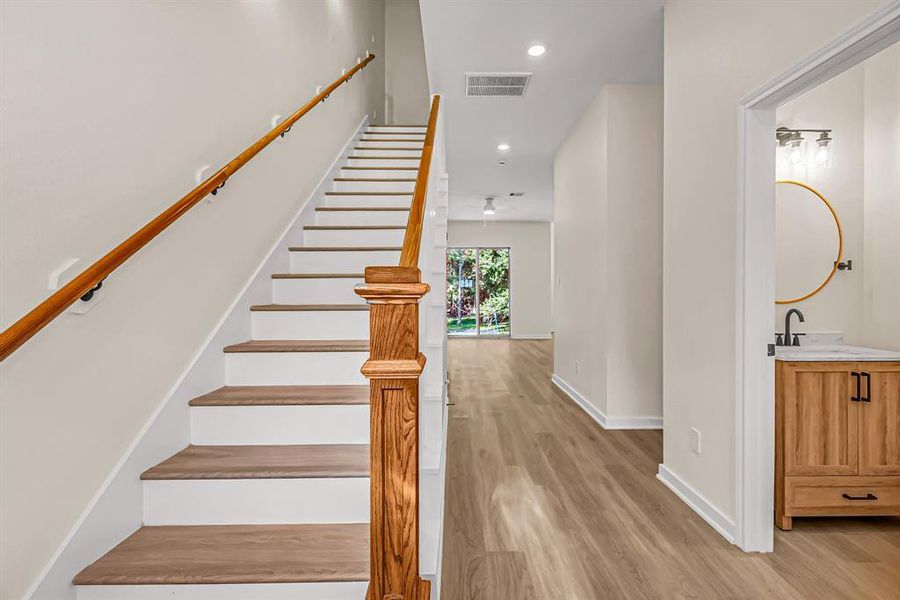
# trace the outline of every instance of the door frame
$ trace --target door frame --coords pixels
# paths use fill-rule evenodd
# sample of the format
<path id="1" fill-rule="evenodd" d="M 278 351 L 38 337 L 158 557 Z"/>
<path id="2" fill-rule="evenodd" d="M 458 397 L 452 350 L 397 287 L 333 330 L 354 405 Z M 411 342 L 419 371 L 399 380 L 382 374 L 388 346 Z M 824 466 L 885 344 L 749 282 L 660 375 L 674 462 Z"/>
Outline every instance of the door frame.
<path id="1" fill-rule="evenodd" d="M 877 11 L 798 64 L 741 99 L 737 108 L 738 134 L 736 291 L 735 510 L 735 543 L 745 551 L 769 552 L 774 548 L 774 359 L 767 355 L 767 344 L 771 343 L 774 330 L 774 238 L 775 168 L 774 137 L 777 107 L 850 68 L 900 40 L 900 1 L 895 1 Z"/>
<path id="2" fill-rule="evenodd" d="M 452 335 L 454 337 L 464 338 L 468 337 L 487 338 L 512 338 L 512 283 L 511 246 L 447 246 L 446 251 L 455 250 L 466 250 L 470 249 L 475 250 L 476 263 L 475 264 L 475 302 L 476 332 L 474 336 L 460 334 Z M 480 324 L 480 251 L 485 249 L 494 250 L 507 250 L 509 260 L 508 287 L 510 292 L 509 333 L 503 334 L 482 334 Z M 451 335 L 448 331 L 448 337 Z M 445 296 L 445 304 L 447 299 Z"/>

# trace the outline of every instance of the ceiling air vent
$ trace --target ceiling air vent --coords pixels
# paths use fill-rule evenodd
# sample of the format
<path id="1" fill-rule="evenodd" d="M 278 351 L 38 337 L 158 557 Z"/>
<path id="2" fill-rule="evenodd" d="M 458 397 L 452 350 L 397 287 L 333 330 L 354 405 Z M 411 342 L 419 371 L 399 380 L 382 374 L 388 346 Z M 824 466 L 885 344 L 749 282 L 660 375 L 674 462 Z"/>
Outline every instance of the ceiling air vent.
<path id="1" fill-rule="evenodd" d="M 522 96 L 526 89 L 532 73 L 466 73 L 466 95 L 486 97 L 490 96 L 499 97 Z"/>

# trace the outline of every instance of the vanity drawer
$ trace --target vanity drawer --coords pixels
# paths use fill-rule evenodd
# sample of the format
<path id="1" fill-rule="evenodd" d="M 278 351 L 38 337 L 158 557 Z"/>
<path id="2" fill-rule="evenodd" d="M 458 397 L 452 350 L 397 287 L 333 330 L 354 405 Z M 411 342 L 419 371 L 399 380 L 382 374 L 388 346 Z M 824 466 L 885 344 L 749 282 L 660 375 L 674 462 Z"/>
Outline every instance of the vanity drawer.
<path id="1" fill-rule="evenodd" d="M 900 477 L 787 477 L 785 483 L 785 513 L 793 516 L 838 515 L 891 515 L 900 514 Z"/>

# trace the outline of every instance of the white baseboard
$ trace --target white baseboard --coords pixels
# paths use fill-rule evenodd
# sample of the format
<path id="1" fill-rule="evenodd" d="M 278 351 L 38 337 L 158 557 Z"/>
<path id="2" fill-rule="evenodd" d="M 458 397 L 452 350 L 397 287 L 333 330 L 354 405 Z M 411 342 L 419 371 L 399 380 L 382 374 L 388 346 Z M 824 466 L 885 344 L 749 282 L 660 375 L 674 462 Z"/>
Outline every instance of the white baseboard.
<path id="1" fill-rule="evenodd" d="M 548 340 L 553 338 L 549 333 L 546 334 L 516 334 L 510 335 L 511 339 L 518 340 Z"/>
<path id="2" fill-rule="evenodd" d="M 577 404 L 604 429 L 611 430 L 663 429 L 663 417 L 644 416 L 610 417 L 594 406 L 580 393 L 556 374 L 554 373 L 551 378 L 551 382 Z"/>
<path id="3" fill-rule="evenodd" d="M 657 479 L 665 485 L 730 543 L 735 544 L 735 526 L 733 521 L 719 509 L 672 471 L 667 468 L 664 464 L 660 464 Z"/>

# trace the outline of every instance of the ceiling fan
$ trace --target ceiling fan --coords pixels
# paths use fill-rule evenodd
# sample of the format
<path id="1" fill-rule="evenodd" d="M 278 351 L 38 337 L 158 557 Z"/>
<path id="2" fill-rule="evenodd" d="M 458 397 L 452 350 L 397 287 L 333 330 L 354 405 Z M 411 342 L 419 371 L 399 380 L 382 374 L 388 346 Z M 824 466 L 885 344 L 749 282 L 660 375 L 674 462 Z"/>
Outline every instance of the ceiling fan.
<path id="1" fill-rule="evenodd" d="M 476 204 L 472 203 L 464 205 L 466 208 L 475 209 L 481 209 L 484 217 L 484 224 L 487 225 L 489 219 L 492 224 L 495 220 L 495 216 L 497 212 L 506 212 L 516 210 L 516 207 L 512 206 L 497 206 L 496 204 L 497 198 L 493 196 L 486 196 L 483 204 Z"/>

